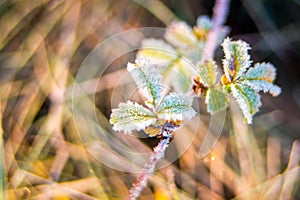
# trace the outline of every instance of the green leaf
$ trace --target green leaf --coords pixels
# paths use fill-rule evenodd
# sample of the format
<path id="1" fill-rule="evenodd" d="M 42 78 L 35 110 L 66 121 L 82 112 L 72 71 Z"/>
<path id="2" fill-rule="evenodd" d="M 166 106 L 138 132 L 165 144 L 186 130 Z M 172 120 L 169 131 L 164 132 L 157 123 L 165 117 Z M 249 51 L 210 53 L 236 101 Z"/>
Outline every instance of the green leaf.
<path id="1" fill-rule="evenodd" d="M 156 122 L 156 116 L 151 111 L 139 104 L 128 101 L 127 103 L 120 103 L 116 109 L 112 109 L 112 113 L 110 117 L 110 123 L 113 124 L 113 129 L 116 131 L 123 131 L 126 133 L 130 133 L 135 130 L 137 131 L 142 130 L 146 127 Z"/>
<path id="2" fill-rule="evenodd" d="M 197 45 L 197 39 L 191 27 L 186 24 L 185 22 L 179 21 L 173 21 L 169 27 L 168 25 L 165 35 L 165 39 L 171 44 L 177 48 L 185 48 L 191 46 L 195 46 L 196 43 Z"/>
<path id="3" fill-rule="evenodd" d="M 225 59 L 223 59 L 223 66 L 225 74 L 228 80 L 231 82 L 238 79 L 249 67 L 251 63 L 250 58 L 248 54 L 248 49 L 249 51 L 250 47 L 246 42 L 240 40 L 236 41 L 232 41 L 228 38 L 227 37 L 222 44 L 224 53 L 225 55 Z"/>
<path id="4" fill-rule="evenodd" d="M 268 63 L 257 63 L 253 66 L 255 67 L 250 68 L 241 78 L 246 79 L 256 79 L 265 80 L 269 82 L 273 82 L 276 76 L 276 70 L 274 66 L 272 64 Z"/>
<path id="5" fill-rule="evenodd" d="M 231 88 L 232 94 L 235 98 L 241 109 L 247 122 L 250 124 L 252 123 L 252 116 L 257 112 L 259 107 L 261 106 L 260 95 L 253 89 L 247 85 L 236 83 L 238 84 L 231 84 Z"/>
<path id="6" fill-rule="evenodd" d="M 138 88 L 142 90 L 142 94 L 149 100 L 145 103 L 150 107 L 155 108 L 161 100 L 164 87 L 162 83 L 162 77 L 155 68 L 152 64 L 150 64 L 149 60 L 143 59 L 137 59 L 135 64 L 129 62 L 126 69 L 130 72 L 138 87 Z"/>
<path id="7" fill-rule="evenodd" d="M 138 51 L 137 55 L 137 59 L 140 59 L 145 58 L 151 61 L 152 64 L 165 67 L 169 65 L 172 62 L 179 56 L 178 54 L 172 46 L 164 42 L 163 40 L 151 38 L 152 39 L 147 39 L 143 40 L 142 44 L 142 48 Z"/>
<path id="8" fill-rule="evenodd" d="M 213 87 L 219 80 L 219 76 L 217 66 L 213 60 L 211 59 L 208 60 L 204 62 L 206 63 L 202 64 L 198 63 L 198 65 L 197 63 L 198 73 L 200 77 L 200 81 L 204 86 L 209 87 Z"/>
<path id="9" fill-rule="evenodd" d="M 191 106 L 192 104 L 192 98 L 186 95 L 174 93 L 170 93 L 170 94 L 166 96 L 163 100 L 162 104 L 159 107 L 157 111 L 159 120 L 160 119 L 171 120 L 177 120 L 190 119 L 195 116 L 195 112 Z"/>
<path id="10" fill-rule="evenodd" d="M 214 114 L 224 109 L 228 106 L 228 100 L 226 94 L 220 90 L 215 88 L 210 88 L 212 89 L 208 89 L 206 96 L 205 102 L 207 105 L 207 109 L 209 113 Z"/>
<path id="11" fill-rule="evenodd" d="M 243 84 L 247 85 L 253 89 L 257 92 L 262 91 L 265 93 L 269 92 L 272 96 L 278 96 L 281 92 L 281 88 L 267 81 L 263 80 L 242 80 L 244 81 L 239 81 Z"/>
<path id="12" fill-rule="evenodd" d="M 281 91 L 280 87 L 277 86 L 273 84 L 276 75 L 276 71 L 273 65 L 269 63 L 257 63 L 254 67 L 249 69 L 241 78 L 242 83 L 247 85 L 253 89 L 257 92 L 262 91 L 266 93 L 268 92 L 275 96 L 279 95 Z"/>

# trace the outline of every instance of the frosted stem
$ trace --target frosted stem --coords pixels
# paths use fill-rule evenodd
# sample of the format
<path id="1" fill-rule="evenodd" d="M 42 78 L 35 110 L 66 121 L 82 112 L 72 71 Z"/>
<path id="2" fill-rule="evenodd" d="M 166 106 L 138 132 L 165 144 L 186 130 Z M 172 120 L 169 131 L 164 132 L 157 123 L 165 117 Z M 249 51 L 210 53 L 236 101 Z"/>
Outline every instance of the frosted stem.
<path id="1" fill-rule="evenodd" d="M 169 144 L 171 138 L 169 137 L 165 139 L 162 139 L 159 143 L 154 149 L 154 151 L 147 163 L 145 165 L 141 174 L 136 180 L 129 192 L 129 196 L 128 196 L 127 200 L 134 200 L 140 195 L 141 191 L 145 188 L 147 184 L 147 180 L 150 175 L 153 174 L 154 169 L 156 164 L 160 159 L 164 157 L 165 153 L 166 150 Z"/>
<path id="2" fill-rule="evenodd" d="M 216 0 L 216 3 L 214 7 L 213 15 L 212 20 L 213 24 L 212 28 L 209 33 L 207 39 L 206 46 L 205 44 L 204 54 L 202 55 L 201 62 L 202 63 L 206 60 L 213 57 L 217 44 L 218 34 L 220 31 L 221 26 L 223 25 L 226 19 L 228 12 L 228 8 L 230 0 Z"/>

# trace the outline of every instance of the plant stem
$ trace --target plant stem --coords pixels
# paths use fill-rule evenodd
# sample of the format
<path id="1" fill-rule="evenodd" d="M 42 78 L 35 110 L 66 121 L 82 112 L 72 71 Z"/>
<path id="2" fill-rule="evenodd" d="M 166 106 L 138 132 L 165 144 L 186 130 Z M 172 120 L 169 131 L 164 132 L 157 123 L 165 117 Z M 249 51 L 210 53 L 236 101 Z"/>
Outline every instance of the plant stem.
<path id="1" fill-rule="evenodd" d="M 147 163 L 145 165 L 141 174 L 136 180 L 129 192 L 129 196 L 128 196 L 127 200 L 134 200 L 140 195 L 141 191 L 145 188 L 147 184 L 147 180 L 150 175 L 153 174 L 154 169 L 156 164 L 160 159 L 164 157 L 165 153 L 166 150 L 169 144 L 171 137 L 169 137 L 165 139 L 162 139 L 159 143 L 154 149 L 154 151 Z"/>
<path id="2" fill-rule="evenodd" d="M 202 63 L 206 60 L 213 57 L 217 44 L 218 34 L 227 17 L 228 12 L 228 8 L 230 1 L 231 0 L 216 0 L 216 3 L 214 7 L 212 20 L 213 24 L 212 28 L 209 33 L 207 39 L 206 46 L 205 44 L 204 52 L 201 58 L 201 63 Z"/>

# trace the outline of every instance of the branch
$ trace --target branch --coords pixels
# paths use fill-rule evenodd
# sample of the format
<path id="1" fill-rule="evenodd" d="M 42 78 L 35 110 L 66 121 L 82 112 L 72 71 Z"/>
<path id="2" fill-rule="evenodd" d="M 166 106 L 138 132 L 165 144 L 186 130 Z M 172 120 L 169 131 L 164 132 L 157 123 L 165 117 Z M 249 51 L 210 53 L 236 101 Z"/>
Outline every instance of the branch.
<path id="1" fill-rule="evenodd" d="M 147 163 L 145 165 L 141 174 L 137 179 L 133 185 L 129 192 L 129 196 L 128 196 L 127 200 L 134 200 L 140 195 L 141 191 L 145 188 L 147 184 L 147 180 L 150 175 L 153 174 L 154 169 L 156 164 L 160 159 L 164 157 L 165 153 L 166 150 L 169 144 L 171 137 L 169 137 L 165 139 L 162 139 L 159 143 L 154 149 L 154 151 Z"/>
<path id="2" fill-rule="evenodd" d="M 201 62 L 199 63 L 204 63 L 204 61 L 208 59 L 213 57 L 217 44 L 217 40 L 218 34 L 227 17 L 228 12 L 228 8 L 230 1 L 231 0 L 216 0 L 216 3 L 214 7 L 213 15 L 212 19 L 213 25 L 208 35 L 207 40 L 205 47 L 204 52 L 201 58 Z"/>

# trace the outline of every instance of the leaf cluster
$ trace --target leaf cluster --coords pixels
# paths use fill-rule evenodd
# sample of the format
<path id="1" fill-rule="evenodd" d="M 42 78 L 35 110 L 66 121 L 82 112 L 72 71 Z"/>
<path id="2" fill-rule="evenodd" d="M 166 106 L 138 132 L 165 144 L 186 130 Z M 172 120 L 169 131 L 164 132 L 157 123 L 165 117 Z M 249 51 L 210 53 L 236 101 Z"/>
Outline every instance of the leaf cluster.
<path id="1" fill-rule="evenodd" d="M 204 97 L 207 105 L 207 110 L 212 114 L 224 109 L 228 106 L 228 94 L 232 94 L 236 100 L 242 111 L 247 122 L 252 124 L 252 117 L 259 109 L 261 102 L 259 93 L 260 91 L 267 92 L 274 96 L 280 95 L 281 88 L 273 84 L 276 75 L 276 71 L 273 65 L 269 63 L 256 63 L 252 68 L 251 66 L 252 62 L 248 53 L 250 46 L 245 42 L 240 40 L 236 41 L 233 41 L 228 38 L 222 43 L 223 50 L 225 55 L 222 63 L 224 72 L 224 74 L 219 81 L 219 75 L 217 70 L 217 66 L 213 60 L 209 60 L 204 63 L 197 63 L 198 74 L 194 80 L 194 88 L 195 92 Z"/>
<path id="2" fill-rule="evenodd" d="M 162 74 L 161 76 L 149 60 L 143 59 L 138 59 L 133 63 L 128 63 L 127 68 L 141 92 L 147 99 L 145 102 L 145 106 L 138 103 L 129 101 L 126 103 L 120 103 L 118 108 L 113 109 L 111 114 L 110 123 L 113 124 L 113 129 L 117 131 L 123 131 L 126 133 L 143 130 L 151 136 L 155 136 L 161 133 L 161 129 L 167 124 L 173 124 L 174 129 L 180 125 L 184 119 L 190 119 L 195 116 L 195 112 L 191 106 L 192 104 L 192 99 L 186 95 L 172 92 L 164 96 L 164 88 L 162 78 Z"/>

